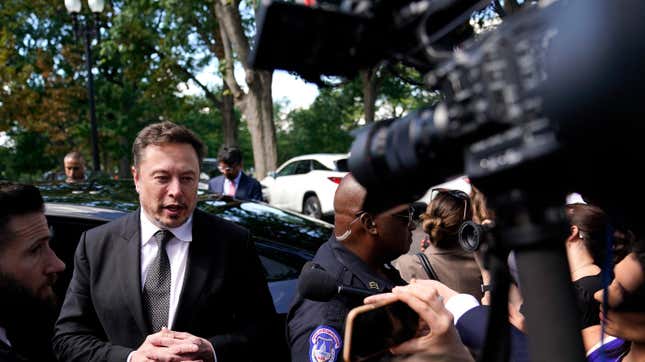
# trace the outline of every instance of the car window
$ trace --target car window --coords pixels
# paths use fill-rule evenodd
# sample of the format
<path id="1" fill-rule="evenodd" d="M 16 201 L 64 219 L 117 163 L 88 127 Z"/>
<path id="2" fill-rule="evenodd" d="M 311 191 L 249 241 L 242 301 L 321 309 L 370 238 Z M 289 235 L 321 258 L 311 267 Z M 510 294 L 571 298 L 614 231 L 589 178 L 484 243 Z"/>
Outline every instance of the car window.
<path id="1" fill-rule="evenodd" d="M 315 170 L 331 171 L 331 169 L 330 169 L 321 163 L 315 160 L 312 160 L 312 169 Z"/>
<path id="2" fill-rule="evenodd" d="M 282 280 L 297 279 L 300 273 L 301 268 L 308 259 L 283 249 L 271 247 L 267 244 L 260 242 L 255 243 L 259 258 L 265 270 L 267 282 L 281 281 Z"/>
<path id="3" fill-rule="evenodd" d="M 311 161 L 309 160 L 302 160 L 304 161 L 299 161 L 295 174 L 305 174 L 311 171 Z"/>
<path id="4" fill-rule="evenodd" d="M 336 169 L 336 171 L 343 172 L 349 172 L 348 161 L 347 157 L 342 159 L 339 159 L 335 161 Z"/>
<path id="5" fill-rule="evenodd" d="M 63 298 L 72 276 L 74 263 L 74 254 L 79 240 L 83 232 L 89 229 L 105 223 L 100 221 L 54 216 L 46 216 L 52 235 L 50 242 L 50 246 L 59 258 L 65 263 L 66 267 L 64 271 L 60 274 L 55 286 L 55 293 L 59 298 Z"/>
<path id="6" fill-rule="evenodd" d="M 295 174 L 299 163 L 298 161 L 291 163 L 287 165 L 279 171 L 276 175 L 276 177 L 292 175 Z"/>

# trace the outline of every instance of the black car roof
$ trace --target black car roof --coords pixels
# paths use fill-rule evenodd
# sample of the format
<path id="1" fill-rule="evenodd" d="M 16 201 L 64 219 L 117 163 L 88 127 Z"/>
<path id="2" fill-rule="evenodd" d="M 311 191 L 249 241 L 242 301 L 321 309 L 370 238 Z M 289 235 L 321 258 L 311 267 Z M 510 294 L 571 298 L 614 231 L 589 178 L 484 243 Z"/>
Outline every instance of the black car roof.
<path id="1" fill-rule="evenodd" d="M 87 206 L 67 203 L 45 202 L 45 214 L 48 216 L 71 217 L 107 222 L 118 218 L 126 214 L 126 212 L 113 209 L 91 206 Z"/>

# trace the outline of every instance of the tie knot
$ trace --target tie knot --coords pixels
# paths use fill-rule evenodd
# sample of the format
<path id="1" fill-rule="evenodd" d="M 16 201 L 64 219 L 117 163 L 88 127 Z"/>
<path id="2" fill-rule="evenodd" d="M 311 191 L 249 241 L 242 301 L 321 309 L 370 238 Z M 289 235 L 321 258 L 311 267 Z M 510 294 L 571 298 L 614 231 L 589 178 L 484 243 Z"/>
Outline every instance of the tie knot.
<path id="1" fill-rule="evenodd" d="M 174 237 L 173 233 L 169 231 L 164 229 L 159 229 L 154 235 L 155 239 L 160 246 L 164 249 L 168 241 Z"/>

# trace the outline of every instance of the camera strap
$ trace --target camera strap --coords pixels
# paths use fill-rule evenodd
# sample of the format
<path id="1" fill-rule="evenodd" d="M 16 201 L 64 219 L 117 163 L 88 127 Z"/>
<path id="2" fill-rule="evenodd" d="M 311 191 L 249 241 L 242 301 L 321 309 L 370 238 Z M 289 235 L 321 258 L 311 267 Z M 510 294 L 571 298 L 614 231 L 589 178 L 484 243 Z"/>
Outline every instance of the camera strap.
<path id="1" fill-rule="evenodd" d="M 430 262 L 429 258 L 422 252 L 420 252 L 415 255 L 419 258 L 419 259 L 423 268 L 425 271 L 428 277 L 432 280 L 440 281 Z"/>

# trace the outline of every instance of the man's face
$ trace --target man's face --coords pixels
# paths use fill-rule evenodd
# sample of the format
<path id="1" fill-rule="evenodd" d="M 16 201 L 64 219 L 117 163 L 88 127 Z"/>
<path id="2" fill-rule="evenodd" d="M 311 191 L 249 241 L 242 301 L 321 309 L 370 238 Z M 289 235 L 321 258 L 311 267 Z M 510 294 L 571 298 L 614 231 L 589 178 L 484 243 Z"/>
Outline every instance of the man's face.
<path id="1" fill-rule="evenodd" d="M 159 227 L 166 228 L 173 228 L 182 225 L 189 217 L 195 209 L 198 185 L 199 165 L 198 157 L 193 147 L 188 144 L 169 143 L 159 146 L 151 145 L 143 149 L 138 169 L 133 166 L 132 171 L 141 206 L 153 223 Z"/>
<path id="2" fill-rule="evenodd" d="M 412 235 L 411 231 L 415 229 L 415 225 L 411 218 L 410 207 L 407 205 L 400 205 L 376 216 L 374 222 L 378 230 L 378 234 L 380 238 L 380 245 L 384 254 L 394 259 L 403 254 L 408 253 L 412 240 Z"/>
<path id="3" fill-rule="evenodd" d="M 83 163 L 79 159 L 73 158 L 64 158 L 64 165 L 66 177 L 66 182 L 78 182 L 84 180 L 84 171 L 85 171 Z"/>
<path id="4" fill-rule="evenodd" d="M 226 178 L 232 181 L 233 180 L 237 177 L 242 168 L 241 164 L 238 164 L 230 165 L 224 162 L 219 162 L 218 168 Z"/>
<path id="5" fill-rule="evenodd" d="M 18 285 L 39 300 L 55 303 L 56 299 L 53 288 L 57 278 L 57 274 L 65 270 L 65 264 L 58 258 L 49 245 L 50 235 L 45 215 L 41 212 L 35 212 L 29 214 L 12 216 L 7 226 L 9 240 L 0 253 L 0 289 L 13 285 Z"/>

